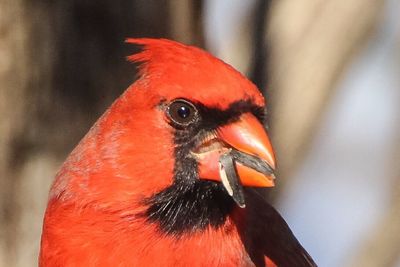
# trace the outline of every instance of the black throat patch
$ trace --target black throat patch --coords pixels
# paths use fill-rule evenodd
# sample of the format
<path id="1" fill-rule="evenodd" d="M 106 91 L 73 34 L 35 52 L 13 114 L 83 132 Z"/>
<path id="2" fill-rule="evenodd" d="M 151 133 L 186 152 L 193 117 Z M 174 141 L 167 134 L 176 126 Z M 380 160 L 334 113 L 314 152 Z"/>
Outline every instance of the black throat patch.
<path id="1" fill-rule="evenodd" d="M 160 230 L 165 233 L 178 235 L 186 232 L 187 233 L 205 229 L 209 226 L 216 228 L 223 225 L 228 215 L 236 205 L 230 196 L 224 190 L 219 183 L 199 180 L 190 184 L 182 183 L 176 183 L 160 192 L 152 197 L 149 202 L 150 205 L 147 211 L 148 220 L 159 224 Z M 188 180 L 193 178 L 185 177 Z"/>
<path id="2" fill-rule="evenodd" d="M 172 234 L 177 235 L 206 229 L 209 226 L 217 228 L 224 224 L 228 216 L 236 206 L 233 200 L 227 193 L 221 184 L 217 182 L 202 180 L 198 178 L 198 166 L 197 162 L 190 154 L 196 143 L 205 134 L 223 125 L 234 121 L 238 119 L 240 115 L 246 112 L 251 112 L 262 121 L 264 117 L 264 111 L 263 107 L 255 106 L 251 100 L 244 100 L 233 103 L 228 109 L 224 110 L 206 107 L 197 102 L 196 105 L 201 116 L 201 121 L 197 124 L 184 129 L 176 130 L 174 134 L 175 152 L 174 183 L 170 186 L 152 196 L 145 201 L 148 208 L 145 214 L 149 222 L 157 223 L 161 231 L 166 234 Z"/>

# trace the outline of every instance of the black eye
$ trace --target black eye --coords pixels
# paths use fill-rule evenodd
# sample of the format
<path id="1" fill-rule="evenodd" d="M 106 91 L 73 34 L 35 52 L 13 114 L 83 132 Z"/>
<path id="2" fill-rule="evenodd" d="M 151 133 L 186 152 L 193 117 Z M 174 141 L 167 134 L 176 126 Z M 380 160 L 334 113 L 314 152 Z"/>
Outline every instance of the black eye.
<path id="1" fill-rule="evenodd" d="M 193 122 L 197 119 L 198 114 L 197 110 L 193 104 L 185 100 L 181 99 L 177 99 L 172 102 L 168 105 L 167 113 L 169 117 L 172 121 L 173 122 L 179 126 L 186 126 Z"/>

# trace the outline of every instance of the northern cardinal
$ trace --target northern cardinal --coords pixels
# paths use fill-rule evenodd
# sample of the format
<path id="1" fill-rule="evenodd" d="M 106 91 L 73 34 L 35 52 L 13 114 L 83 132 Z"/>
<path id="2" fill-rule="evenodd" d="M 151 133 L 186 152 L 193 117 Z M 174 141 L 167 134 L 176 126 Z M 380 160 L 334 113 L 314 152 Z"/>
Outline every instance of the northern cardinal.
<path id="1" fill-rule="evenodd" d="M 312 259 L 299 243 L 281 216 L 252 187 L 270 187 L 274 185 L 275 158 L 268 136 L 263 126 L 265 114 L 265 101 L 256 86 L 227 64 L 200 49 L 164 39 L 128 39 L 129 42 L 143 47 L 142 51 L 129 57 L 129 60 L 140 64 L 140 78 L 124 92 L 95 124 L 69 156 L 58 173 L 51 190 L 44 221 L 39 262 L 40 267 L 73 266 L 230 266 L 316 266 Z"/>

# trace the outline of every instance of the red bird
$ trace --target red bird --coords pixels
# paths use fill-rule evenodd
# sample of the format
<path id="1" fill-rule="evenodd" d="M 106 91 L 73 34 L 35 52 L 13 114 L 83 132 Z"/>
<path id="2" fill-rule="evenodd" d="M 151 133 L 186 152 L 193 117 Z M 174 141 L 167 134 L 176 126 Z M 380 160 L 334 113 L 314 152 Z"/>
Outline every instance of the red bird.
<path id="1" fill-rule="evenodd" d="M 124 92 L 95 124 L 66 160 L 58 174 L 51 190 L 44 221 L 39 262 L 40 267 L 73 266 L 175 266 L 317 266 L 299 243 L 283 219 L 252 187 L 270 187 L 274 185 L 273 170 L 275 166 L 274 154 L 267 134 L 263 126 L 265 111 L 265 101 L 257 87 L 231 67 L 200 49 L 163 39 L 129 39 L 127 42 L 143 46 L 143 51 L 128 58 L 133 62 L 140 63 L 140 78 Z"/>

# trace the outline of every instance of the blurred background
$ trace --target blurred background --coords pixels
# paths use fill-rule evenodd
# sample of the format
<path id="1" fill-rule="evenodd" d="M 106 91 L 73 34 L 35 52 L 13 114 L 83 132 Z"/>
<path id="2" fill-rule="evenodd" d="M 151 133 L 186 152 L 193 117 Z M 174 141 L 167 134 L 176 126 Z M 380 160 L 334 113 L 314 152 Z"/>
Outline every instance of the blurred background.
<path id="1" fill-rule="evenodd" d="M 37 266 L 37 260 L 42 220 L 51 181 L 66 156 L 111 103 L 135 78 L 135 67 L 124 60 L 135 49 L 123 42 L 126 37 L 163 37 L 202 47 L 234 66 L 256 83 L 267 97 L 269 116 L 269 127 L 279 164 L 277 185 L 269 196 L 270 201 L 280 210 L 299 239 L 320 266 L 332 267 L 341 266 L 400 266 L 400 0 L 173 0 L 169 1 L 143 0 L 107 1 L 74 0 L 64 1 L 0 0 L 0 266 L 13 267 Z"/>

